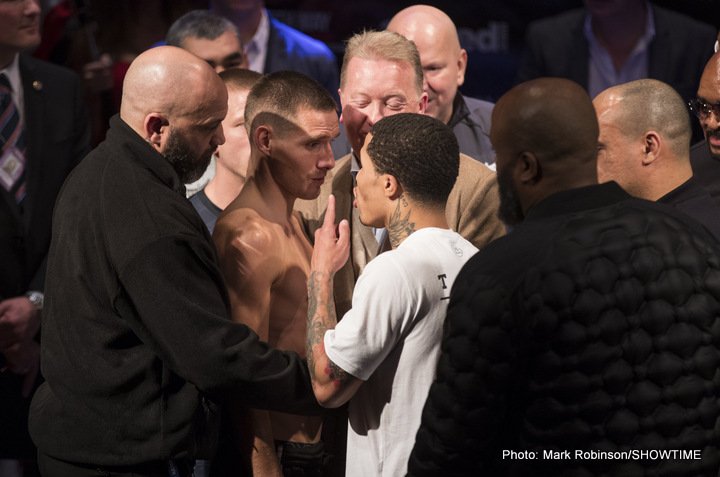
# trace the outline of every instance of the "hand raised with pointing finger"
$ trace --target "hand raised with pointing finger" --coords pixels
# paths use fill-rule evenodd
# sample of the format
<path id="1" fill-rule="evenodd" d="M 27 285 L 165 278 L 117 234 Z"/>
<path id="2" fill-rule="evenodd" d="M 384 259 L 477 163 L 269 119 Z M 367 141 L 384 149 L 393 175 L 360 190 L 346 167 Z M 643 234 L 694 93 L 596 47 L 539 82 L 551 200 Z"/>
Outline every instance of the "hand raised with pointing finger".
<path id="1" fill-rule="evenodd" d="M 333 274 L 342 268 L 347 261 L 349 256 L 350 238 L 350 232 L 348 220 L 342 220 L 338 225 L 336 233 L 335 220 L 335 199 L 334 195 L 330 195 L 328 199 L 328 203 L 322 227 L 315 231 L 315 241 L 311 264 L 311 270 Z"/>

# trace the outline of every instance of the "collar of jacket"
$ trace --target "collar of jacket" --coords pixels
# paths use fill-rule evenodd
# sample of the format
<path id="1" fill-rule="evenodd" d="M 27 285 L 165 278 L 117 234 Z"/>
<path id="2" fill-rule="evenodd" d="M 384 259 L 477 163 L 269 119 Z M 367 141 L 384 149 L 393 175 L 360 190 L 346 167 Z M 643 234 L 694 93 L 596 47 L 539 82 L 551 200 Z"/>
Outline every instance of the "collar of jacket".
<path id="1" fill-rule="evenodd" d="M 470 114 L 469 110 L 460 91 L 458 90 L 453 101 L 453 110 L 448 125 L 451 129 L 453 128 Z"/>
<path id="2" fill-rule="evenodd" d="M 163 183 L 176 192 L 185 196 L 186 191 L 184 184 L 180 181 L 179 177 L 169 162 L 159 153 L 154 149 L 126 123 L 117 114 L 110 119 L 110 129 L 107 134 L 108 139 L 112 141 L 117 141 L 122 147 L 131 152 L 129 159 L 135 161 L 137 165 L 149 170 Z"/>
<path id="3" fill-rule="evenodd" d="M 536 220 L 559 215 L 569 214 L 611 205 L 625 200 L 632 199 L 616 182 L 612 181 L 606 183 L 582 187 L 561 191 L 548 196 L 530 209 L 526 216 L 526 221 Z"/>

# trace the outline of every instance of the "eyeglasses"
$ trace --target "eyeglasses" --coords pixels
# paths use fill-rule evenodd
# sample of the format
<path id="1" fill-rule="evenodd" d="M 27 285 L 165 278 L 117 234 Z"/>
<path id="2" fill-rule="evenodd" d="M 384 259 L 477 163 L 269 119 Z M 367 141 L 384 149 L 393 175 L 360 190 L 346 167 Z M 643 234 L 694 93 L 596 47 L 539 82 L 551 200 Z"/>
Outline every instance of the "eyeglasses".
<path id="1" fill-rule="evenodd" d="M 696 98 L 688 102 L 691 111 L 700 119 L 707 119 L 713 112 L 715 116 L 720 122 L 720 102 L 714 103 L 707 103 L 700 99 Z"/>

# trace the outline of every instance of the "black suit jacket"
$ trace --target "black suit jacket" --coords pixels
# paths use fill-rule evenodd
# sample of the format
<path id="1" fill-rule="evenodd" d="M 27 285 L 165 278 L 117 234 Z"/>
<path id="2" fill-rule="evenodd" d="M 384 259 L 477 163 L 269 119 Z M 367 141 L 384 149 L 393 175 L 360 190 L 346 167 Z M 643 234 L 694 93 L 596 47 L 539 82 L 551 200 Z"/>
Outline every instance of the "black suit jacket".
<path id="1" fill-rule="evenodd" d="M 686 100 L 695 96 L 700 77 L 707 61 L 712 55 L 716 32 L 711 26 L 675 12 L 653 5 L 652 9 L 654 16 L 656 34 L 650 45 L 649 56 L 648 77 L 668 83 Z M 589 72 L 589 46 L 583 30 L 586 9 L 577 9 L 555 16 L 533 22 L 528 28 L 525 51 L 518 73 L 518 82 L 544 76 L 551 76 L 568 78 L 587 88 Z"/>
<path id="2" fill-rule="evenodd" d="M 22 55 L 19 64 L 24 93 L 25 110 L 24 114 L 26 145 L 26 168 L 27 194 L 21 210 L 12 196 L 0 187 L 0 300 L 23 295 L 27 290 L 44 290 L 45 262 L 50 240 L 52 210 L 60 188 L 69 172 L 89 150 L 89 126 L 79 78 L 69 70 Z M 7 373 L 0 375 L 0 458 L 32 458 L 34 452 L 27 430 L 27 411 L 30 399 L 23 399 L 20 394 L 21 377 Z"/>
<path id="3" fill-rule="evenodd" d="M 23 86 L 25 106 L 24 117 L 27 149 L 26 162 L 27 194 L 21 211 L 14 199 L 2 189 L 0 201 L 0 264 L 0 299 L 18 296 L 31 289 L 42 290 L 44 278 L 44 260 L 49 246 L 52 209 L 59 190 L 67 175 L 89 150 L 89 126 L 79 79 L 69 70 L 22 55 L 19 64 Z"/>

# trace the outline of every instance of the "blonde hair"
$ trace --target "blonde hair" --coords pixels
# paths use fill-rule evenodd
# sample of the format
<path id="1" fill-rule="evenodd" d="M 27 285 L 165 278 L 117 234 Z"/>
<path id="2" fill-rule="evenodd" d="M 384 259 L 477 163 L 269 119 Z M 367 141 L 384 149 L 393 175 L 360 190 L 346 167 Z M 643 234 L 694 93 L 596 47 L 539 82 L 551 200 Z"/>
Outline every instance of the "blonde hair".
<path id="1" fill-rule="evenodd" d="M 394 32 L 366 30 L 351 37 L 347 42 L 340 75 L 340 87 L 343 88 L 345 84 L 347 65 L 352 58 L 372 59 L 408 63 L 415 72 L 415 84 L 418 94 L 422 94 L 423 88 L 423 72 L 418 50 L 413 42 Z"/>

